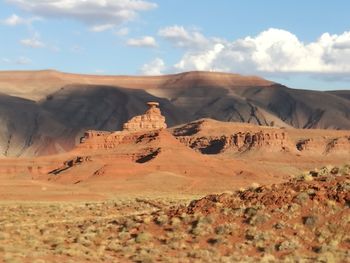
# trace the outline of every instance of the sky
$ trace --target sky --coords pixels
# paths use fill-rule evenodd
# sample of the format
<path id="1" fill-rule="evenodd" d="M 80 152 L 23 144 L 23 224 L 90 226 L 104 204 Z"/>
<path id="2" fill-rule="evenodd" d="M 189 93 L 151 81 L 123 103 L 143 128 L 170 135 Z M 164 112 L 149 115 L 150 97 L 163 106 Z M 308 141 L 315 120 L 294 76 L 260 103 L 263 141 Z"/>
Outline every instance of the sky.
<path id="1" fill-rule="evenodd" d="M 321 1 L 317 0 L 216 0 L 26 0 L 0 0 L 0 70 L 30 70 L 51 69 L 74 73 L 120 75 L 153 75 L 168 74 L 196 70 L 229 72 L 247 75 L 257 75 L 283 84 L 293 88 L 326 90 L 343 89 L 350 89 L 350 1 L 346 0 Z"/>

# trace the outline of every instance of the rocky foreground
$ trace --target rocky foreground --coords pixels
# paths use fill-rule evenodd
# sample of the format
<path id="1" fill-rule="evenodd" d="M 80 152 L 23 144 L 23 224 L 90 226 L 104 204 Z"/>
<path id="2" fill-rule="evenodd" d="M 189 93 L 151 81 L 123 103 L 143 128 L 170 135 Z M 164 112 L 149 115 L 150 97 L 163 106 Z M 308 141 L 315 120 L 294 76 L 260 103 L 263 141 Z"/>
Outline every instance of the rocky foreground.
<path id="1" fill-rule="evenodd" d="M 9 262 L 168 262 L 274 262 L 349 262 L 350 255 L 350 165 L 339 167 L 327 167 L 305 173 L 285 183 L 266 186 L 256 186 L 234 192 L 208 196 L 195 201 L 168 199 L 130 199 L 92 203 L 4 203 L 0 204 L 0 261 Z"/>

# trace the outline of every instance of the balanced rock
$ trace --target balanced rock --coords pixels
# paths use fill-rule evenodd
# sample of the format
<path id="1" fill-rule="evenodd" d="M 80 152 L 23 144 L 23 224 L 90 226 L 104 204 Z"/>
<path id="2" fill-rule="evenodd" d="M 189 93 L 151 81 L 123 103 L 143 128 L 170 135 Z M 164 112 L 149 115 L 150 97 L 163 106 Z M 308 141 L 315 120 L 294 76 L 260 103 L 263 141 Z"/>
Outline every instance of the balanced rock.
<path id="1" fill-rule="evenodd" d="M 150 108 L 147 110 L 145 114 L 136 116 L 131 119 L 126 123 L 123 126 L 123 131 L 133 132 L 142 131 L 147 131 L 152 130 L 163 129 L 167 128 L 167 126 L 165 122 L 165 118 L 161 113 L 160 109 L 159 108 L 159 103 L 155 102 L 148 102 L 147 104 Z"/>

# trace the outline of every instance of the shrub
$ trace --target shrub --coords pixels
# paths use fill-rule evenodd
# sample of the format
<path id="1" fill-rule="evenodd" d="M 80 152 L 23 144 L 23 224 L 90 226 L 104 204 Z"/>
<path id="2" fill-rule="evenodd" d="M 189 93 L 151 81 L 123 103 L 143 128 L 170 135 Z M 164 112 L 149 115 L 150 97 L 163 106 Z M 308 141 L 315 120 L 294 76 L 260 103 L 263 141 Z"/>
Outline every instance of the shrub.
<path id="1" fill-rule="evenodd" d="M 225 235 L 232 234 L 234 228 L 232 224 L 226 223 L 227 224 L 220 225 L 216 227 L 214 231 L 215 231 L 216 234 L 221 235 Z"/>
<path id="2" fill-rule="evenodd" d="M 309 201 L 309 194 L 306 192 L 301 192 L 296 196 L 294 197 L 293 201 L 301 205 L 307 201 L 308 199 Z"/>
<path id="3" fill-rule="evenodd" d="M 141 219 L 143 223 L 148 224 L 152 221 L 152 216 L 145 216 Z"/>
<path id="4" fill-rule="evenodd" d="M 130 237 L 130 233 L 125 231 L 121 231 L 123 232 L 118 233 L 118 238 L 122 240 L 126 239 Z"/>
<path id="5" fill-rule="evenodd" d="M 192 219 L 192 217 L 186 213 L 182 213 L 180 217 L 181 220 L 185 223 L 190 223 Z"/>
<path id="6" fill-rule="evenodd" d="M 297 180 L 302 181 L 312 181 L 314 179 L 312 175 L 311 176 L 310 172 L 303 172 L 301 175 L 297 176 Z"/>
<path id="7" fill-rule="evenodd" d="M 339 174 L 344 175 L 350 175 L 350 165 L 344 165 L 344 166 L 340 168 L 339 173 Z"/>
<path id="8" fill-rule="evenodd" d="M 107 251 L 108 250 L 115 252 L 120 252 L 121 250 L 121 246 L 119 242 L 115 240 L 111 242 L 110 242 L 107 247 Z"/>
<path id="9" fill-rule="evenodd" d="M 315 225 L 317 221 L 317 217 L 315 216 L 306 216 L 304 217 L 303 218 L 303 224 L 307 226 L 311 227 Z"/>
<path id="10" fill-rule="evenodd" d="M 246 217 L 251 217 L 257 214 L 258 210 L 257 209 L 253 207 L 248 207 L 250 208 L 246 208 L 245 213 Z"/>
<path id="11" fill-rule="evenodd" d="M 147 254 L 140 254 L 142 255 L 137 255 L 133 257 L 134 262 L 141 263 L 151 263 L 155 262 L 151 255 Z"/>
<path id="12" fill-rule="evenodd" d="M 286 240 L 276 245 L 276 249 L 277 251 L 294 250 L 298 248 L 299 246 L 297 242 L 293 241 Z"/>
<path id="13" fill-rule="evenodd" d="M 330 171 L 331 174 L 335 175 L 339 173 L 340 169 L 337 167 L 333 167 Z"/>
<path id="14" fill-rule="evenodd" d="M 162 226 L 163 225 L 167 223 L 168 221 L 168 216 L 166 215 L 160 215 L 156 218 L 156 222 L 157 224 Z"/>
<path id="15" fill-rule="evenodd" d="M 275 224 L 274 227 L 276 229 L 283 229 L 285 227 L 283 222 L 279 222 Z"/>
<path id="16" fill-rule="evenodd" d="M 144 243 L 148 241 L 152 238 L 151 234 L 150 234 L 146 232 L 142 232 L 140 233 L 135 237 L 135 241 L 138 243 Z"/>
<path id="17" fill-rule="evenodd" d="M 254 228 L 250 228 L 246 230 L 245 235 L 246 240 L 250 240 L 251 241 L 257 239 L 258 235 L 258 234 L 255 227 Z"/>
<path id="18" fill-rule="evenodd" d="M 173 217 L 171 220 L 171 225 L 175 227 L 178 227 L 181 223 L 181 219 L 177 217 Z"/>
<path id="19" fill-rule="evenodd" d="M 323 167 L 320 169 L 318 173 L 319 173 L 319 176 L 325 176 L 329 175 L 330 171 L 332 168 L 328 166 L 329 167 Z"/>
<path id="20" fill-rule="evenodd" d="M 249 218 L 248 218 L 247 222 L 251 225 L 257 225 L 265 223 L 267 220 L 268 222 L 269 217 L 270 216 L 266 215 L 260 213 L 258 214 L 253 216 Z"/>
<path id="21" fill-rule="evenodd" d="M 209 225 L 199 222 L 192 224 L 192 228 L 190 232 L 190 233 L 195 235 L 198 236 L 203 236 L 209 234 L 210 234 L 214 231 L 213 230 L 211 225 Z"/>
<path id="22" fill-rule="evenodd" d="M 124 224 L 123 224 L 126 229 L 131 229 L 135 227 L 136 223 L 135 221 L 130 218 L 129 218 L 125 220 Z"/>

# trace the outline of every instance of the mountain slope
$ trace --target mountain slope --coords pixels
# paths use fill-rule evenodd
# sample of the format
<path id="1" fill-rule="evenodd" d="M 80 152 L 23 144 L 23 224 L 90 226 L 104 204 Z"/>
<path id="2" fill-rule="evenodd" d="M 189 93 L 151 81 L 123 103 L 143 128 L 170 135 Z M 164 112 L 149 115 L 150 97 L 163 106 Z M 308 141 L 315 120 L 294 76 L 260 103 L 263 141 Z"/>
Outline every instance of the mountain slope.
<path id="1" fill-rule="evenodd" d="M 189 72 L 178 74 L 152 77 L 140 76 L 94 76 L 62 73 L 55 71 L 38 71 L 14 72 L 0 72 L 0 90 L 1 94 L 0 117 L 0 155 L 7 156 L 39 155 L 64 151 L 71 148 L 78 142 L 84 131 L 89 129 L 108 130 L 118 130 L 126 120 L 145 111 L 147 101 L 160 101 L 161 109 L 166 118 L 168 126 L 172 126 L 203 118 L 211 118 L 222 121 L 243 122 L 269 126 L 305 128 L 350 129 L 350 102 L 347 91 L 323 92 L 319 91 L 295 90 L 258 77 L 224 73 L 208 72 Z"/>
<path id="2" fill-rule="evenodd" d="M 237 93 L 244 97 L 250 102 L 263 108 L 269 111 L 273 114 L 292 126 L 298 128 L 348 129 L 350 129 L 350 101 L 334 95 L 331 93 L 307 90 L 294 90 L 278 84 L 276 84 L 267 89 L 258 87 L 254 88 L 245 88 L 237 89 Z"/>
<path id="3" fill-rule="evenodd" d="M 350 90 L 337 90 L 335 91 L 328 91 L 327 93 L 334 95 L 347 100 L 350 100 Z"/>
<path id="4" fill-rule="evenodd" d="M 56 121 L 54 116 L 44 110 L 34 102 L 29 100 L 10 96 L 4 94 L 0 94 L 0 155 L 9 156 L 34 155 L 38 154 L 43 145 L 49 146 L 48 145 L 55 141 L 59 141 L 66 128 Z M 54 149 L 54 153 L 59 151 L 58 149 Z M 43 149 L 45 153 L 50 153 Z"/>
<path id="5" fill-rule="evenodd" d="M 173 75 L 153 76 L 116 76 L 88 75 L 64 73 L 52 70 L 44 70 L 40 71 L 4 71 L 0 72 L 0 92 L 15 96 L 21 97 L 33 100 L 39 100 L 43 99 L 50 94 L 57 91 L 62 87 L 69 84 L 78 84 L 110 86 L 115 86 L 133 89 L 158 90 L 166 89 L 168 94 L 171 90 L 188 87 L 206 87 L 210 86 L 221 87 L 252 86 L 270 86 L 273 82 L 254 76 L 242 76 L 237 74 L 206 72 L 187 72 Z"/>

